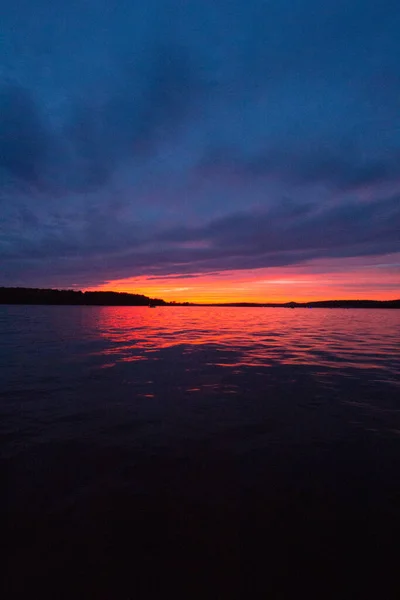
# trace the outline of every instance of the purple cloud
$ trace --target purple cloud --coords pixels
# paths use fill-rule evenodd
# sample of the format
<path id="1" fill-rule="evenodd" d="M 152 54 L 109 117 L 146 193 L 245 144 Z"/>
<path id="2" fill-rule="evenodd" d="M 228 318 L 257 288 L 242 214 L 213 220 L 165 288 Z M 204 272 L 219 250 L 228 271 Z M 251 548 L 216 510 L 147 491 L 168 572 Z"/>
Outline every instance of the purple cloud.
<path id="1" fill-rule="evenodd" d="M 400 251 L 400 172 L 400 125 L 398 109 L 400 82 L 398 72 L 400 9 L 396 1 L 287 2 L 252 0 L 182 3 L 178 0 L 119 3 L 101 1 L 84 6 L 41 0 L 33 6 L 17 0 L 5 10 L 3 27 L 5 52 L 0 83 L 0 284 L 65 285 L 94 285 L 107 280 L 145 274 L 155 278 L 172 274 L 186 279 L 197 273 L 291 265 L 315 258 L 373 256 Z"/>

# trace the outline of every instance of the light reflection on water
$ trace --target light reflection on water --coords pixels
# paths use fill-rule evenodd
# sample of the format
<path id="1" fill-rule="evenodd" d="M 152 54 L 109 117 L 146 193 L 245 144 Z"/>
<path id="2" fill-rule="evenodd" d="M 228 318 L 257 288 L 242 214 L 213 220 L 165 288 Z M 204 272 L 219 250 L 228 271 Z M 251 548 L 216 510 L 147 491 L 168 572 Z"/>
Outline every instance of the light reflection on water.
<path id="1" fill-rule="evenodd" d="M 400 431 L 398 394 L 400 381 L 400 311 L 371 310 L 166 307 L 150 310 L 146 307 L 56 307 L 2 306 L 0 310 L 1 409 L 2 427 L 13 444 L 27 444 L 46 437 L 109 437 L 118 441 L 123 427 L 126 442 L 141 436 L 142 440 L 190 438 L 225 433 L 231 427 L 241 428 L 246 423 L 275 422 L 268 432 L 268 441 L 320 439 L 326 441 L 334 436 L 350 435 L 352 426 L 383 432 Z"/>
<path id="2" fill-rule="evenodd" d="M 372 570 L 376 571 L 376 561 L 382 557 L 385 564 L 397 556 L 399 523 L 398 508 L 398 474 L 400 470 L 400 311 L 269 309 L 167 307 L 163 308 L 0 306 L 0 456 L 7 473 L 6 493 L 8 525 L 5 536 L 12 586 L 21 586 L 18 598 L 30 596 L 34 582 L 47 582 L 53 573 L 58 582 L 76 582 L 84 572 L 88 588 L 81 597 L 74 589 L 64 597 L 113 598 L 138 596 L 116 592 L 122 579 L 120 565 L 126 565 L 126 589 L 150 566 L 144 588 L 160 572 L 161 564 L 170 573 L 179 565 L 179 578 L 193 564 L 196 572 L 188 575 L 194 581 L 202 559 L 208 573 L 215 565 L 220 574 L 221 557 L 227 557 L 226 582 L 245 565 L 261 561 L 263 575 L 268 565 L 267 584 L 276 571 L 279 587 L 289 574 L 311 568 L 310 581 L 320 569 L 317 559 L 328 562 L 347 551 L 346 564 L 376 548 Z M 357 520 L 366 523 L 367 538 L 355 530 L 356 545 L 350 545 L 348 536 Z M 298 541 L 300 546 L 291 563 L 285 550 Z M 336 576 L 336 567 L 333 576 L 326 577 L 317 597 Z M 258 554 L 267 543 L 268 554 Z M 398 581 L 397 562 L 393 581 Z M 100 578 L 105 572 L 107 588 Z"/>
<path id="3" fill-rule="evenodd" d="M 199 346 L 213 347 L 218 350 L 221 360 L 219 364 L 231 368 L 243 366 L 267 365 L 271 363 L 316 365 L 337 368 L 354 365 L 358 368 L 379 368 L 383 366 L 394 373 L 400 370 L 399 340 L 400 336 L 400 314 L 396 311 L 372 310 L 346 310 L 304 309 L 216 308 L 192 307 L 147 309 L 118 307 L 112 309 L 102 308 L 93 314 L 88 312 L 86 326 L 108 341 L 109 345 L 99 352 L 105 356 L 112 356 L 114 361 L 125 360 L 147 360 L 150 353 L 175 346 L 185 346 L 183 354 L 193 354 Z M 229 353 L 234 350 L 238 358 L 234 363 L 229 362 Z"/>

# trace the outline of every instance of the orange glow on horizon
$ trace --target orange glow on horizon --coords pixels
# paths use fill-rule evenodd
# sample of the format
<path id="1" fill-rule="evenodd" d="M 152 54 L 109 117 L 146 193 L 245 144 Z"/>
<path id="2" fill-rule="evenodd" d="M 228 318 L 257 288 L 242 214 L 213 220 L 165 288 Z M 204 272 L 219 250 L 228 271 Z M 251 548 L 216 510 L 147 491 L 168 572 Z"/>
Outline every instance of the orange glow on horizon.
<path id="1" fill-rule="evenodd" d="M 380 261 L 371 259 L 369 266 L 362 265 L 360 259 L 349 259 L 333 262 L 325 261 L 326 272 L 313 272 L 313 270 L 322 271 L 318 261 L 301 266 L 240 271 L 228 271 L 211 274 L 200 274 L 188 277 L 180 276 L 143 276 L 110 281 L 102 285 L 88 289 L 102 291 L 111 291 L 143 294 L 150 297 L 162 298 L 166 301 L 205 303 L 254 302 L 261 303 L 275 302 L 282 303 L 291 301 L 302 302 L 315 300 L 350 299 L 367 299 L 388 300 L 400 297 L 398 263 L 384 264 L 386 260 L 380 256 Z"/>

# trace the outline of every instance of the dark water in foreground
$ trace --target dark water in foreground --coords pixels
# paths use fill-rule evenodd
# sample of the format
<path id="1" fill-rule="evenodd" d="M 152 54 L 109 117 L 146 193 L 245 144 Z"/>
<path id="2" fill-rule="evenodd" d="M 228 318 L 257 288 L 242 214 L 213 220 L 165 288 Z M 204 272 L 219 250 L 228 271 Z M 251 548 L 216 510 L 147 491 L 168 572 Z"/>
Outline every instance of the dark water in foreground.
<path id="1" fill-rule="evenodd" d="M 5 598 L 49 597 L 56 598 L 158 598 L 183 592 L 185 598 L 251 598 L 261 592 L 264 598 L 291 598 L 295 595 L 324 598 L 335 588 L 340 597 L 399 597 L 398 573 L 400 513 L 400 311 L 212 308 L 52 307 L 0 306 L 0 417 L 4 528 L 3 544 L 7 577 Z"/>

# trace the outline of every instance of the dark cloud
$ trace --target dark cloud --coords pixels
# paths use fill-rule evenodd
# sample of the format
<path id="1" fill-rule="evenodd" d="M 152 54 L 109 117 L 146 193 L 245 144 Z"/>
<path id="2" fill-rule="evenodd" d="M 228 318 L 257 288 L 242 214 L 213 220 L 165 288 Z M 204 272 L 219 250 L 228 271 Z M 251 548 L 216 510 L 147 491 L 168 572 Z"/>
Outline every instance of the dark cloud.
<path id="1" fill-rule="evenodd" d="M 77 189 L 99 187 L 105 184 L 119 165 L 131 160 L 139 163 L 156 152 L 157 145 L 177 136 L 177 132 L 201 98 L 203 83 L 190 59 L 186 50 L 176 45 L 165 45 L 150 49 L 144 65 L 129 66 L 123 69 L 113 88 L 107 90 L 104 99 L 86 97 L 74 103 L 63 132 L 69 145 L 72 161 L 70 168 L 74 169 L 75 174 L 71 174 L 71 181 L 75 181 Z"/>
<path id="2" fill-rule="evenodd" d="M 157 236 L 149 232 L 147 236 L 138 234 L 136 239 L 126 230 L 126 236 L 117 238 L 107 233 L 107 218 L 97 215 L 87 221 L 87 229 L 81 240 L 71 240 L 69 231 L 64 229 L 64 235 L 56 238 L 52 234 L 37 244 L 27 244 L 19 248 L 19 253 L 8 256 L 9 264 L 15 265 L 15 270 L 10 270 L 9 277 L 20 277 L 20 267 L 25 274 L 25 265 L 29 264 L 43 277 L 96 278 L 100 280 L 147 274 L 154 278 L 174 274 L 184 278 L 203 272 L 272 267 L 293 265 L 315 258 L 348 257 L 395 253 L 399 250 L 400 234 L 400 197 L 382 199 L 365 206 L 356 203 L 334 206 L 327 210 L 320 210 L 316 207 L 299 218 L 291 214 L 290 209 L 256 214 L 252 212 L 236 214 L 212 221 L 201 227 L 168 230 Z M 188 247 L 182 243 L 202 240 L 204 247 Z M 125 229 L 114 225 L 111 231 L 119 230 L 120 235 Z M 103 232 L 102 237 L 95 239 L 99 232 Z"/>
<path id="3" fill-rule="evenodd" d="M 295 153 L 290 149 L 284 150 L 276 148 L 250 157 L 242 156 L 229 156 L 229 151 L 212 152 L 204 157 L 200 169 L 209 170 L 219 170 L 222 176 L 228 173 L 240 173 L 243 177 L 251 179 L 258 178 L 274 177 L 278 179 L 284 177 L 293 184 L 324 184 L 332 188 L 344 191 L 349 191 L 363 186 L 395 182 L 399 182 L 399 170 L 400 150 L 395 150 L 388 156 L 365 157 L 351 147 L 343 147 L 334 153 L 329 149 L 316 146 L 312 151 L 306 150 L 301 153 Z"/>
<path id="4" fill-rule="evenodd" d="M 289 0 L 221 0 L 184 3 L 179 0 L 136 2 L 70 2 L 68 11 L 61 2 L 16 0 L 5 10 L 3 70 L 0 85 L 0 235 L 1 281 L 51 285 L 53 280 L 89 282 L 146 274 L 156 278 L 170 273 L 186 279 L 195 273 L 294 264 L 312 258 L 378 255 L 399 250 L 400 129 L 399 102 L 400 9 L 398 2 Z"/>
<path id="5" fill-rule="evenodd" d="M 48 159 L 51 147 L 50 136 L 34 100 L 29 91 L 18 85 L 7 82 L 0 87 L 0 168 L 7 172 L 13 177 L 29 183 L 38 183 L 44 165 Z"/>

